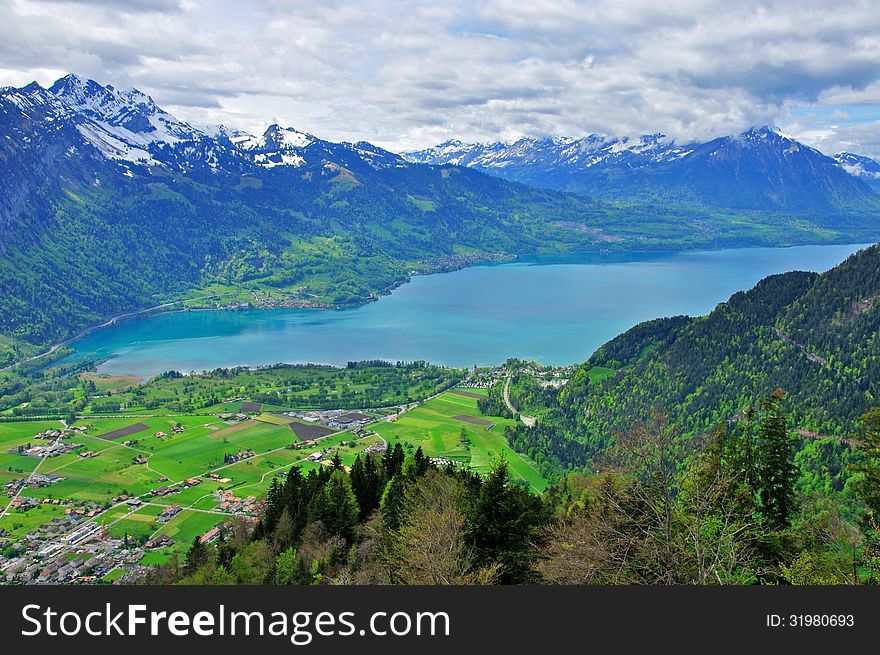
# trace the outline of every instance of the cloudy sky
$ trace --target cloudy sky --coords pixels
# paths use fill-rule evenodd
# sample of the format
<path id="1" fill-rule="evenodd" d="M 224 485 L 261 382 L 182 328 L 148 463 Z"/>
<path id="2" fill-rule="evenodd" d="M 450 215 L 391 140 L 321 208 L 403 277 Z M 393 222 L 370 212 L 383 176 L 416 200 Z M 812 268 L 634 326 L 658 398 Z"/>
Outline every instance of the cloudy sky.
<path id="1" fill-rule="evenodd" d="M 828 152 L 846 149 L 880 157 L 880 11 L 877 0 L 784 0 L 777 2 L 690 0 L 471 0 L 349 0 L 229 0 L 3 0 L 0 4 L 0 85 L 20 85 L 36 80 L 45 86 L 69 71 L 120 87 L 137 86 L 174 114 L 198 125 L 221 123 L 258 133 L 274 121 L 334 140 L 368 140 L 396 151 L 432 145 L 447 139 L 496 140 L 528 135 L 605 133 L 619 135 L 661 131 L 683 141 L 732 133 L 754 125 L 773 124 Z"/>

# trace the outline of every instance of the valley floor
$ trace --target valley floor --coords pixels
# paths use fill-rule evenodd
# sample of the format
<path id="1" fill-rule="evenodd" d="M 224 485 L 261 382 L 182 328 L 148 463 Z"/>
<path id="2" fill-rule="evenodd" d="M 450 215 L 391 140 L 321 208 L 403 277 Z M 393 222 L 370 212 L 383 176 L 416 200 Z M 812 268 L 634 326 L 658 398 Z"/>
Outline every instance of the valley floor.
<path id="1" fill-rule="evenodd" d="M 265 495 L 273 479 L 285 476 L 290 467 L 313 468 L 330 465 L 336 456 L 349 468 L 360 452 L 380 453 L 398 441 L 409 454 L 418 448 L 439 463 L 464 466 L 484 474 L 502 457 L 509 463 L 513 478 L 538 493 L 549 485 L 532 461 L 510 449 L 503 432 L 514 420 L 482 415 L 476 404 L 485 389 L 451 389 L 396 408 L 353 412 L 344 410 L 289 411 L 240 400 L 226 404 L 219 414 L 126 415 L 83 416 L 70 425 L 54 420 L 0 422 L 0 482 L 7 493 L 0 503 L 0 569 L 8 582 L 109 583 L 186 553 L 196 536 L 208 543 L 217 537 L 216 527 L 237 520 L 253 521 L 260 513 Z"/>

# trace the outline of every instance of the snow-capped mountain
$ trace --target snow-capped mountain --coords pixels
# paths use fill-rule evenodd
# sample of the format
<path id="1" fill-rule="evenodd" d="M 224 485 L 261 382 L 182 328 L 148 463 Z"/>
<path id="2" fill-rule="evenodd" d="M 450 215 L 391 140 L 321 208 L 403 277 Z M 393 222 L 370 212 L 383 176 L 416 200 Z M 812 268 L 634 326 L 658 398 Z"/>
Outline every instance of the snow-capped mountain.
<path id="1" fill-rule="evenodd" d="M 409 168 L 418 164 L 463 166 L 523 184 L 620 201 L 661 203 L 678 202 L 736 210 L 827 211 L 878 203 L 880 163 L 848 152 L 831 158 L 774 128 L 763 127 L 705 142 L 680 143 L 659 133 L 632 137 L 607 136 L 524 138 L 508 142 L 468 144 L 453 140 L 425 150 L 397 155 L 365 142 L 335 144 L 291 127 L 272 124 L 259 136 L 221 126 L 204 130 L 176 118 L 138 89 L 123 90 L 70 74 L 46 89 L 37 84 L 0 88 L 0 151 L 11 148 L 6 160 L 17 159 L 17 173 L 57 157 L 73 171 L 92 158 L 110 164 L 121 176 L 151 175 L 154 168 L 203 176 L 221 173 L 241 174 L 256 170 L 292 173 L 329 179 L 341 174 L 356 177 L 359 171 Z M 1 205 L 21 204 L 24 191 L 10 177 L 0 182 Z"/>
<path id="2" fill-rule="evenodd" d="M 489 169 L 515 168 L 525 163 L 558 169 L 571 168 L 579 169 L 608 165 L 638 166 L 654 162 L 669 161 L 689 153 L 688 148 L 679 146 L 672 140 L 661 134 L 644 135 L 637 138 L 622 137 L 618 138 L 595 134 L 581 138 L 562 137 L 524 138 L 508 142 L 466 144 L 456 140 L 447 141 L 435 147 L 403 154 L 409 161 L 430 164 L 450 164 Z"/>
<path id="3" fill-rule="evenodd" d="M 411 159 L 443 166 L 417 164 L 368 143 L 334 143 L 289 127 L 272 125 L 259 136 L 221 126 L 204 128 L 179 120 L 138 90 L 124 90 L 68 75 L 47 89 L 38 84 L 0 89 L 0 300 L 0 342 L 10 337 L 34 344 L 56 343 L 86 326 L 207 284 L 254 285 L 297 290 L 316 302 L 342 305 L 361 302 L 404 280 L 415 263 L 426 271 L 502 255 L 635 249 L 644 250 L 876 240 L 880 233 L 878 192 L 841 166 L 871 171 L 870 162 L 846 158 L 838 162 L 769 128 L 701 143 L 678 144 L 662 136 L 523 139 L 510 143 L 474 147 L 453 141 Z M 509 182 L 501 178 L 627 202 L 609 203 Z"/>
<path id="4" fill-rule="evenodd" d="M 459 141 L 448 141 L 433 148 L 404 154 L 408 161 L 429 164 L 452 164 L 470 167 L 511 180 L 552 189 L 576 192 L 595 197 L 619 200 L 674 200 L 735 209 L 829 210 L 852 201 L 877 200 L 876 195 L 862 178 L 871 177 L 877 162 L 850 154 L 848 159 L 835 159 L 801 143 L 778 129 L 765 126 L 708 141 L 679 144 L 661 134 L 652 134 L 634 138 L 591 135 L 578 139 L 563 137 L 524 139 L 506 143 L 466 144 Z"/>
<path id="5" fill-rule="evenodd" d="M 848 152 L 835 153 L 834 158 L 842 168 L 852 175 L 869 179 L 870 180 L 880 180 L 880 162 L 868 157 Z"/>
<path id="6" fill-rule="evenodd" d="M 144 143 L 155 141 L 173 143 L 185 140 L 194 140 L 204 137 L 203 133 L 159 108 L 151 97 L 135 89 L 124 91 L 117 90 L 111 85 L 103 86 L 92 80 L 69 74 L 56 81 L 48 90 L 73 110 L 85 115 L 108 127 L 125 130 L 125 136 L 136 135 Z"/>
<path id="7" fill-rule="evenodd" d="M 22 88 L 6 87 L 0 90 L 0 111 L 7 115 L 7 123 L 15 123 L 28 116 L 27 127 L 44 129 L 52 123 L 74 130 L 80 137 L 70 136 L 78 153 L 89 151 L 96 156 L 117 163 L 122 174 L 130 175 L 133 168 L 165 167 L 174 170 L 204 169 L 214 171 L 240 172 L 249 165 L 269 169 L 279 167 L 300 167 L 309 162 L 319 166 L 329 163 L 344 166 L 399 167 L 408 165 L 401 157 L 368 144 L 331 143 L 289 127 L 272 125 L 260 136 L 220 126 L 210 131 L 197 128 L 165 111 L 149 96 L 136 89 L 122 90 L 71 74 L 61 78 L 46 90 L 35 82 Z M 34 136 L 21 135 L 25 140 Z"/>
<path id="8" fill-rule="evenodd" d="M 81 118 L 77 123 L 77 129 L 88 142 L 107 158 L 142 165 L 160 165 L 169 163 L 172 148 L 180 144 L 188 144 L 190 148 L 207 138 L 205 134 L 173 116 L 156 105 L 152 98 L 136 89 L 118 90 L 110 85 L 104 86 L 94 81 L 70 74 L 56 81 L 48 90 L 54 95 L 70 110 Z"/>
<path id="9" fill-rule="evenodd" d="M 299 131 L 291 127 L 283 127 L 277 124 L 269 126 L 261 136 L 248 135 L 239 131 L 230 140 L 238 150 L 247 156 L 255 163 L 266 168 L 281 166 L 301 167 L 309 160 L 330 162 L 347 167 L 364 163 L 374 168 L 393 167 L 404 167 L 408 163 L 401 157 L 365 142 L 353 144 L 345 142 L 337 143 L 322 140 L 310 134 Z"/>

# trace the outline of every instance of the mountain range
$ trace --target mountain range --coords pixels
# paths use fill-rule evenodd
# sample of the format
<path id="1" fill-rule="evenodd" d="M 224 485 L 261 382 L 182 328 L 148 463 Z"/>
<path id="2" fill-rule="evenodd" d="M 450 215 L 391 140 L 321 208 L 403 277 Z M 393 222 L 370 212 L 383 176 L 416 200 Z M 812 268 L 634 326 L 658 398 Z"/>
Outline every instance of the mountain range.
<path id="1" fill-rule="evenodd" d="M 635 138 L 592 135 L 581 138 L 560 137 L 524 138 L 512 142 L 466 143 L 451 140 L 432 148 L 404 154 L 409 161 L 430 164 L 453 164 L 474 168 L 509 180 L 611 200 L 646 201 L 660 198 L 721 208 L 739 210 L 824 212 L 859 208 L 876 209 L 880 188 L 880 164 L 871 158 L 844 152 L 830 157 L 776 129 L 765 126 L 708 141 L 681 144 L 658 133 Z"/>
<path id="2" fill-rule="evenodd" d="M 452 157 L 453 145 L 444 148 L 448 162 L 393 153 L 366 142 L 336 143 L 276 123 L 257 136 L 222 126 L 201 129 L 171 115 L 146 94 L 67 74 L 46 89 L 37 83 L 0 89 L 0 365 L 10 364 L 116 315 L 176 301 L 198 308 L 230 303 L 263 306 L 343 306 L 368 301 L 417 273 L 448 269 L 475 262 L 530 254 L 606 250 L 647 250 L 866 241 L 880 239 L 875 162 L 852 155 L 834 160 L 769 130 L 752 131 L 749 138 L 718 140 L 697 148 L 678 146 L 658 136 L 632 141 L 603 138 L 523 140 L 517 148 L 496 146 L 478 158 Z M 541 169 L 556 171 L 558 183 L 542 181 Z M 767 209 L 765 188 L 775 189 L 777 201 Z M 603 184 L 582 172 L 591 157 L 587 171 L 602 172 Z"/>
<path id="3" fill-rule="evenodd" d="M 429 271 L 512 254 L 590 247 L 592 234 L 548 225 L 555 220 L 575 222 L 597 212 L 593 203 L 575 197 L 526 187 L 462 168 L 415 165 L 368 143 L 334 143 L 275 124 L 258 137 L 219 127 L 213 134 L 175 118 L 138 90 L 121 90 L 68 74 L 46 89 L 38 84 L 0 89 L 0 314 L 0 363 L 8 363 L 115 315 L 182 298 L 204 297 L 203 307 L 222 301 L 254 302 L 254 292 L 281 294 L 274 301 L 303 306 L 335 306 L 364 302 L 407 279 L 412 271 Z"/>

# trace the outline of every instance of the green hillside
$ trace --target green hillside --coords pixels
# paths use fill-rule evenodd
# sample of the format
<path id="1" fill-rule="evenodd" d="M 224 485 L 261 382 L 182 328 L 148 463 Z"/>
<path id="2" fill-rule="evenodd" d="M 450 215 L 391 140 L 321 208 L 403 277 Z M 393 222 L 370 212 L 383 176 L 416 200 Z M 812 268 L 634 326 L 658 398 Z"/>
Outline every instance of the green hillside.
<path id="1" fill-rule="evenodd" d="M 562 390 L 545 389 L 525 374 L 516 379 L 517 404 L 523 412 L 541 417 L 537 430 L 518 429 L 513 439 L 524 453 L 543 455 L 566 466 L 580 466 L 596 456 L 638 420 L 647 420 L 659 406 L 682 433 L 693 435 L 713 431 L 718 423 L 734 423 L 752 402 L 780 387 L 788 393 L 792 425 L 803 433 L 842 436 L 855 432 L 860 416 L 877 404 L 880 388 L 880 350 L 877 346 L 880 318 L 880 247 L 874 246 L 854 255 L 841 265 L 824 274 L 793 272 L 768 277 L 749 291 L 737 293 L 705 317 L 661 319 L 637 326 L 601 347 Z M 589 372 L 596 367 L 616 369 L 616 374 L 598 382 Z"/>

